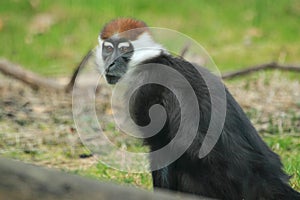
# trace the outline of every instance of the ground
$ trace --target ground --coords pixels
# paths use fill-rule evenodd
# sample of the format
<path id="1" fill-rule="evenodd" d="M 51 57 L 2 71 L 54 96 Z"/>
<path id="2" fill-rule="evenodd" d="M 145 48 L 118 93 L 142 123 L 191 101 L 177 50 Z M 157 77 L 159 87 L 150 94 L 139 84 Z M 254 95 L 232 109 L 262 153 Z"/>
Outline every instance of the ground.
<path id="1" fill-rule="evenodd" d="M 149 173 L 140 174 L 121 172 L 108 167 L 98 161 L 97 156 L 91 156 L 89 150 L 83 146 L 76 132 L 72 114 L 72 98 L 70 94 L 41 90 L 35 91 L 15 80 L 0 75 L 0 155 L 44 166 L 58 168 L 65 171 L 102 180 L 132 185 L 148 189 L 151 189 L 151 177 Z M 286 172 L 292 176 L 291 184 L 296 190 L 300 189 L 300 94 L 300 82 L 291 78 L 289 74 L 277 72 L 267 73 L 263 72 L 246 78 L 225 82 L 228 88 L 246 112 L 263 138 L 272 149 L 281 156 Z M 96 112 L 108 115 L 111 114 L 109 107 L 109 96 L 106 87 L 99 87 L 100 104 Z M 133 144 L 127 143 L 121 140 L 115 139 L 115 143 L 133 148 Z M 112 125 L 105 128 L 111 135 L 116 131 Z M 135 150 L 142 148 L 134 146 Z"/>
<path id="2" fill-rule="evenodd" d="M 85 54 L 97 44 L 97 38 L 101 27 L 110 20 L 119 17 L 132 17 L 143 20 L 151 27 L 161 27 L 176 30 L 194 39 L 205 48 L 222 72 L 240 69 L 247 66 L 276 61 L 280 64 L 299 64 L 300 52 L 300 0 L 238 0 L 230 1 L 216 0 L 212 1 L 200 0 L 175 0 L 171 2 L 150 0 L 91 0 L 87 1 L 75 0 L 0 0 L 0 45 L 0 56 L 42 75 L 53 77 L 69 76 Z M 0 155 L 46 166 L 55 167 L 73 173 L 109 181 L 151 189 L 151 178 L 149 174 L 135 174 L 122 172 L 109 168 L 98 162 L 82 144 L 77 135 L 72 116 L 72 99 L 70 95 L 41 90 L 37 91 L 32 90 L 16 81 L 0 75 Z M 225 82 L 227 86 L 242 106 L 263 138 L 271 148 L 281 156 L 285 169 L 292 176 L 291 183 L 295 189 L 300 190 L 300 119 L 299 74 L 281 73 L 277 72 L 263 73 L 258 74 Z M 101 89 L 98 112 L 110 114 L 108 97 L 105 89 Z M 118 146 L 128 146 L 133 150 L 142 149 L 140 145 L 124 144 L 123 138 L 115 141 Z M 105 129 L 108 134 L 117 135 L 112 123 Z"/>

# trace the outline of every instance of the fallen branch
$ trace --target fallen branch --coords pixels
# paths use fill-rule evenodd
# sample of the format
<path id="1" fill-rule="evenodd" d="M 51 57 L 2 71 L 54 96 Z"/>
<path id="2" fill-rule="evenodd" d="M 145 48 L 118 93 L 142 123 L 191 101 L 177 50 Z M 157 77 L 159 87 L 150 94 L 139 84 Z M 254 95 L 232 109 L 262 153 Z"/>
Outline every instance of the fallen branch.
<path id="1" fill-rule="evenodd" d="M 74 86 L 76 78 L 80 71 L 81 70 L 82 70 L 90 57 L 91 55 L 92 57 L 93 51 L 94 50 L 90 50 L 85 56 L 78 66 L 77 67 L 73 73 L 73 74 L 69 82 L 65 88 L 66 93 L 67 92 L 71 92 L 71 91 Z"/>
<path id="2" fill-rule="evenodd" d="M 226 73 L 221 76 L 223 80 L 224 79 L 230 79 L 239 76 L 247 75 L 252 73 L 255 72 L 259 71 L 272 69 L 272 70 L 276 69 L 277 70 L 287 71 L 294 72 L 300 72 L 300 68 L 299 66 L 287 65 L 281 65 L 275 62 L 270 62 L 272 63 L 268 63 L 254 66 L 244 69 L 227 73 Z"/>
<path id="3" fill-rule="evenodd" d="M 0 71 L 4 74 L 12 77 L 19 80 L 28 85 L 34 89 L 44 88 L 58 90 L 62 90 L 64 87 L 53 80 L 42 77 L 30 71 L 26 70 L 20 66 L 16 64 L 10 62 L 4 59 L 0 59 Z"/>
<path id="4" fill-rule="evenodd" d="M 300 72 L 300 66 L 288 65 L 281 65 L 275 62 L 269 62 L 271 63 L 267 63 L 249 67 L 244 69 L 231 72 L 224 73 L 221 77 L 223 79 L 230 79 L 239 76 L 247 75 L 252 73 L 255 72 L 259 71 L 272 69 L 275 70 L 275 69 L 285 71 L 296 72 Z M 190 50 L 190 44 L 188 43 L 186 43 L 183 47 L 180 53 L 180 56 L 183 57 L 187 54 L 186 53 Z"/>
<path id="5" fill-rule="evenodd" d="M 80 71 L 85 65 L 90 57 L 94 53 L 91 49 L 85 56 L 75 70 L 69 82 L 66 86 L 58 83 L 54 80 L 43 77 L 36 74 L 30 71 L 24 69 L 20 66 L 16 64 L 10 62 L 4 59 L 0 59 L 0 72 L 6 75 L 10 76 L 23 82 L 28 85 L 34 89 L 44 88 L 48 89 L 57 90 L 65 90 L 65 92 L 71 92 L 75 82 L 76 78 L 80 72 Z M 246 75 L 259 71 L 266 70 L 278 70 L 294 72 L 300 72 L 300 66 L 288 65 L 281 65 L 275 62 L 270 62 L 272 63 L 268 63 L 254 66 L 244 69 L 231 72 L 225 73 L 221 76 L 224 80 Z M 187 44 L 181 53 L 183 56 L 188 51 L 189 47 Z"/>
<path id="6" fill-rule="evenodd" d="M 64 200 L 68 199 L 77 200 L 87 199 L 92 200 L 121 200 L 119 199 L 128 200 L 141 200 L 139 199 L 148 200 L 176 200 L 183 199 L 188 200 L 205 199 L 209 200 L 211 198 L 203 198 L 177 193 L 157 191 L 153 192 L 137 189 L 137 188 L 121 186 L 110 183 L 105 183 L 53 170 L 26 164 L 19 161 L 13 161 L 8 159 L 0 158 L 0 199 L 21 200 L 39 199 L 44 200 Z"/>

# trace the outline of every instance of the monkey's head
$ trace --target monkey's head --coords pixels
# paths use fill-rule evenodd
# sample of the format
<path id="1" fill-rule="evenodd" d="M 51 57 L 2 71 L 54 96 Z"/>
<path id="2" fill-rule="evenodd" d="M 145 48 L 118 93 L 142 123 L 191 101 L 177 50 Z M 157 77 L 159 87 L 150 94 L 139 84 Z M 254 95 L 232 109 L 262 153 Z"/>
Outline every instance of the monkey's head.
<path id="1" fill-rule="evenodd" d="M 161 54 L 164 50 L 161 45 L 160 45 L 153 40 L 149 29 L 146 24 L 142 21 L 137 20 L 129 18 L 120 18 L 111 21 L 105 25 L 100 34 L 98 40 L 99 40 L 99 44 L 96 50 L 97 59 L 97 63 L 109 84 L 114 84 L 118 82 L 120 78 L 124 76 L 129 68 L 135 67 L 139 64 L 146 60 L 157 56 Z"/>

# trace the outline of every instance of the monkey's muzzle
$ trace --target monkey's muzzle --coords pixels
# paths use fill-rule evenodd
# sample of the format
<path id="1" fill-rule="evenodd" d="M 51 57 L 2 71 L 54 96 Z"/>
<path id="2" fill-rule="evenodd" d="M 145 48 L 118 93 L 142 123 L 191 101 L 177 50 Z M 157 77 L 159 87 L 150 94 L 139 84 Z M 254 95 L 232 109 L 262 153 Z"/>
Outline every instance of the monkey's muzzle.
<path id="1" fill-rule="evenodd" d="M 116 84 L 119 80 L 121 77 L 113 75 L 107 74 L 105 76 L 108 83 L 111 84 Z"/>
<path id="2" fill-rule="evenodd" d="M 127 70 L 127 65 L 123 58 L 121 57 L 119 57 L 110 64 L 105 71 L 105 75 L 106 79 L 109 84 L 116 84 L 122 77 L 126 72 Z"/>

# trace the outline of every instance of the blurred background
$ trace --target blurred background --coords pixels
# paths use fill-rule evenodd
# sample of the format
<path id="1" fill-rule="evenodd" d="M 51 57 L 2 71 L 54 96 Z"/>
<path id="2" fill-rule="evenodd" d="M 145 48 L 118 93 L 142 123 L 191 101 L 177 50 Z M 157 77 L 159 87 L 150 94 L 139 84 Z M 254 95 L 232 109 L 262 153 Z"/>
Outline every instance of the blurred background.
<path id="1" fill-rule="evenodd" d="M 117 17 L 132 17 L 145 21 L 149 26 L 173 29 L 183 33 L 194 39 L 206 49 L 222 73 L 268 62 L 275 62 L 300 66 L 300 0 L 243 0 L 227 1 L 181 0 L 164 1 L 132 0 L 126 1 L 108 0 L 91 0 L 87 1 L 77 0 L 0 0 L 0 57 L 21 65 L 25 68 L 43 76 L 55 78 L 69 78 L 86 53 L 97 45 L 97 37 L 104 24 Z M 117 171 L 99 163 L 81 143 L 77 136 L 72 117 L 70 96 L 33 90 L 14 80 L 0 74 L 0 155 L 61 169 L 69 172 L 91 177 L 151 189 L 151 178 L 149 174 L 133 174 Z M 268 145 L 281 156 L 287 172 L 293 176 L 291 183 L 294 188 L 300 190 L 300 75 L 294 73 L 273 71 L 263 72 L 224 82 L 242 106 Z M 109 115 L 108 103 L 99 109 Z M 105 131 L 114 133 L 115 129 L 112 123 Z M 107 100 L 107 93 L 101 93 Z M 115 143 L 122 143 L 121 139 Z"/>
<path id="2" fill-rule="evenodd" d="M 47 75 L 65 75 L 70 73 L 85 53 L 97 44 L 97 36 L 104 24 L 119 16 L 132 17 L 143 20 L 150 26 L 174 29 L 191 37 L 204 46 L 222 71 L 229 70 L 264 62 L 273 61 L 292 63 L 299 62 L 300 48 L 300 2 L 296 0 L 263 0 L 250 0 L 246 1 L 242 0 L 225 2 L 220 0 L 212 1 L 192 0 L 182 1 L 178 0 L 172 1 L 156 1 L 138 0 L 120 1 L 114 0 L 106 1 L 92 0 L 85 2 L 78 0 L 54 1 L 30 0 L 6 0 L 0 2 L 0 42 L 1 46 L 0 55 L 23 65 L 36 72 Z"/>

